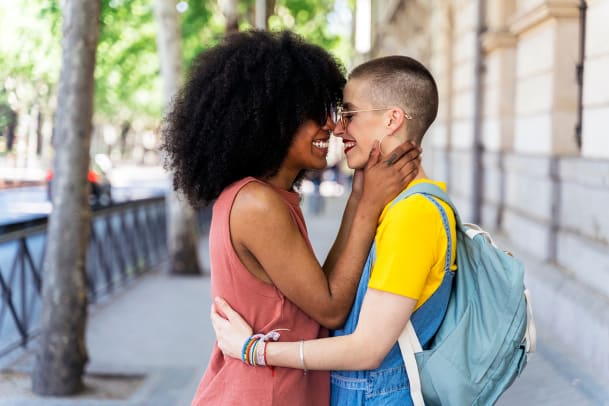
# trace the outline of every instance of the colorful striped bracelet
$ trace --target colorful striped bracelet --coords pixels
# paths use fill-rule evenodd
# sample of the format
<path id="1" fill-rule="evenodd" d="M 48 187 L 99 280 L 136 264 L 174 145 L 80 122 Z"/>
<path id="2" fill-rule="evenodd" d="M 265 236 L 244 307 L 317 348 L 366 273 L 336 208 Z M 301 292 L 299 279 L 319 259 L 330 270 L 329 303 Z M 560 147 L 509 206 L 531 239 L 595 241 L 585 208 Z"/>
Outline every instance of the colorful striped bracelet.
<path id="1" fill-rule="evenodd" d="M 264 366 L 267 364 L 266 359 L 266 342 L 270 340 L 276 341 L 279 339 L 280 335 L 279 331 L 287 331 L 290 329 L 275 329 L 266 334 L 257 333 L 251 336 L 244 342 L 241 353 L 242 362 L 251 366 Z"/>

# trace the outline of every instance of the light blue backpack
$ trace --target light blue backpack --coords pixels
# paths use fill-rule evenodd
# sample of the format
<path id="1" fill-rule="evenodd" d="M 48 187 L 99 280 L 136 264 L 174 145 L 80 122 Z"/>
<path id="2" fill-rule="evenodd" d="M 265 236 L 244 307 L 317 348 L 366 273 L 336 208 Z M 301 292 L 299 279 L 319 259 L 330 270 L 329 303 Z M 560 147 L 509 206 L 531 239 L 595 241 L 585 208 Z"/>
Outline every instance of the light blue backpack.
<path id="1" fill-rule="evenodd" d="M 410 195 L 418 193 L 437 198 L 447 203 L 453 210 L 457 225 L 457 268 L 445 317 L 428 349 L 422 349 L 410 321 L 398 340 L 411 386 L 411 393 L 415 406 L 430 405 L 492 405 L 513 382 L 526 365 L 527 353 L 535 351 L 536 336 L 531 304 L 528 293 L 524 285 L 524 267 L 520 260 L 496 247 L 489 234 L 477 226 L 462 223 L 457 211 L 446 193 L 432 184 L 417 184 L 403 193 Z"/>

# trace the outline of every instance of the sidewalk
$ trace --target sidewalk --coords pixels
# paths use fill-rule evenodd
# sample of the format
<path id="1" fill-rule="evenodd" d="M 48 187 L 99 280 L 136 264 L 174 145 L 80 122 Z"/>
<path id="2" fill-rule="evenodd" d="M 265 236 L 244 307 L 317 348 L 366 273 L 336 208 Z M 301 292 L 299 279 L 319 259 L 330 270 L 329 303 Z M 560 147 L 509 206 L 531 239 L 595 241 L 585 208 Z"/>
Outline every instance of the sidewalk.
<path id="1" fill-rule="evenodd" d="M 0 190 L 5 189 L 19 187 L 37 186 L 46 184 L 45 177 L 46 171 L 36 167 L 26 168 L 8 167 L 6 161 L 0 159 Z"/>
<path id="2" fill-rule="evenodd" d="M 90 359 L 86 377 L 87 391 L 76 398 L 39 398 L 31 394 L 28 373 L 33 361 L 31 354 L 25 354 L 12 368 L 13 374 L 0 374 L 0 406 L 158 406 L 189 405 L 199 380 L 206 366 L 214 340 L 209 320 L 210 297 L 208 277 L 168 277 L 154 272 L 141 278 L 118 294 L 95 306 L 90 315 L 87 338 Z M 537 353 L 532 356 L 523 374 L 497 405 L 609 405 L 607 390 L 595 382 L 547 341 L 542 339 Z M 308 215 L 308 203 L 305 199 L 304 210 L 311 239 L 318 256 L 324 257 L 332 242 L 341 217 L 344 198 L 325 199 L 325 208 L 321 216 Z M 207 245 L 204 241 L 202 260 L 208 265 Z"/>
<path id="3" fill-rule="evenodd" d="M 96 305 L 91 312 L 87 333 L 87 342 L 90 360 L 85 379 L 87 389 L 84 394 L 73 398 L 39 398 L 31 393 L 28 374 L 33 362 L 32 354 L 25 354 L 16 365 L 14 377 L 0 375 L 0 406 L 66 406 L 71 405 L 94 406 L 101 405 L 152 406 L 189 405 L 207 363 L 214 339 L 209 320 L 209 277 L 173 277 L 152 273 L 142 277 L 120 293 L 108 299 L 106 303 Z"/>

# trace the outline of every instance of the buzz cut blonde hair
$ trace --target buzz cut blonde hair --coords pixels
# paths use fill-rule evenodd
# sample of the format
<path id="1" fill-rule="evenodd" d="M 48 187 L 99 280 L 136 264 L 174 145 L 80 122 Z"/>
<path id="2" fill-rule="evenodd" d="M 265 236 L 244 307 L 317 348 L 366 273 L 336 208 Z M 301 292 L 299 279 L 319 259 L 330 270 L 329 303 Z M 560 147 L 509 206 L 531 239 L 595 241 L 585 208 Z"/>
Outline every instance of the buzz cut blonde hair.
<path id="1" fill-rule="evenodd" d="M 413 58 L 395 55 L 373 59 L 358 66 L 349 74 L 349 80 L 355 80 L 364 81 L 367 87 L 373 103 L 379 106 L 399 106 L 412 118 L 405 122 L 410 139 L 420 144 L 426 132 L 437 116 L 439 99 L 436 82 L 427 68 Z"/>

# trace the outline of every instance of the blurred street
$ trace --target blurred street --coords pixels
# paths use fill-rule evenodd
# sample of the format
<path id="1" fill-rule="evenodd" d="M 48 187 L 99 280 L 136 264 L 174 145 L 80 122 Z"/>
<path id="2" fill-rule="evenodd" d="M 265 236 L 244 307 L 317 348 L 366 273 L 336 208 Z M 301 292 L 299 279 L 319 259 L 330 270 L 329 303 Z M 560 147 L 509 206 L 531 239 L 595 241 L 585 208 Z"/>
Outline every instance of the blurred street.
<path id="1" fill-rule="evenodd" d="M 0 365 L 4 369 L 0 381 L 0 406 L 37 406 L 100 405 L 153 406 L 188 405 L 207 363 L 214 339 L 209 320 L 210 297 L 208 277 L 170 277 L 155 271 L 134 281 L 119 293 L 92 307 L 87 335 L 90 360 L 85 379 L 87 389 L 85 393 L 73 398 L 39 398 L 31 393 L 28 374 L 33 361 L 32 352 L 26 352 L 12 357 L 10 361 L 0 359 Z M 539 332 L 538 352 L 532 355 L 523 374 L 501 399 L 498 405 L 609 405 L 609 391 L 593 380 L 583 366 L 575 363 L 546 337 L 543 330 Z M 345 197 L 325 198 L 322 212 L 316 215 L 310 212 L 310 195 L 304 198 L 303 207 L 313 245 L 318 257 L 324 258 L 335 235 L 345 202 Z M 208 270 L 207 239 L 201 239 L 201 259 Z"/>
<path id="2" fill-rule="evenodd" d="M 164 194 L 167 186 L 167 176 L 163 169 L 157 166 L 148 167 L 131 165 L 114 168 L 109 176 L 112 187 L 112 198 L 115 203 L 156 196 Z M 51 210 L 51 204 L 49 200 L 47 186 L 43 178 L 35 180 L 41 185 L 24 187 L 0 188 L 0 225 L 29 220 L 48 215 Z"/>

